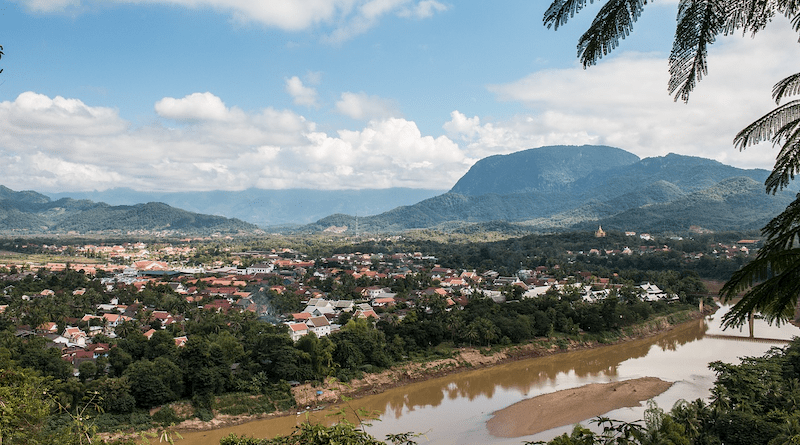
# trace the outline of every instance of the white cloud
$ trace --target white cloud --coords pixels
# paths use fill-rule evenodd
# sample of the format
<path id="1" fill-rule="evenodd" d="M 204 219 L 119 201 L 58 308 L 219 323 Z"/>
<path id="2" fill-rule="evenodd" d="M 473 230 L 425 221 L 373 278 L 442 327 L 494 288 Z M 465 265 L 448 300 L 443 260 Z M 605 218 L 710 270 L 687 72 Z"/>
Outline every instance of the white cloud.
<path id="1" fill-rule="evenodd" d="M 777 21 L 753 40 L 736 36 L 722 38 L 710 49 L 708 74 L 693 92 L 688 104 L 674 102 L 666 91 L 668 75 L 666 60 L 650 54 L 622 52 L 585 70 L 576 64 L 573 68 L 540 71 L 510 83 L 488 87 L 502 101 L 518 102 L 531 109 L 531 113 L 518 116 L 510 121 L 481 124 L 477 117 L 469 118 L 457 112 L 444 127 L 450 135 L 466 142 L 468 154 L 488 153 L 499 148 L 512 151 L 548 143 L 598 143 L 620 147 L 644 157 L 664 155 L 671 152 L 712 158 L 731 165 L 771 169 L 776 152 L 766 144 L 738 152 L 732 146 L 733 137 L 742 128 L 774 107 L 770 94 L 772 84 L 797 70 L 795 62 L 800 56 L 800 47 L 786 45 L 786 41 L 794 41 L 797 37 L 785 21 Z"/>
<path id="2" fill-rule="evenodd" d="M 415 3 L 411 0 L 272 0 L 258 1 L 236 0 L 108 0 L 103 3 L 163 4 L 195 9 L 210 8 L 229 14 L 239 23 L 257 23 L 287 31 L 302 31 L 314 28 L 332 29 L 324 39 L 333 43 L 340 43 L 365 32 L 377 25 L 381 18 L 392 13 L 398 16 L 413 18 L 427 18 L 438 12 L 446 11 L 447 7 L 441 3 L 433 0 L 425 0 Z M 15 0 L 33 12 L 62 12 L 68 10 L 74 10 L 82 6 L 85 10 L 93 2 L 82 0 L 44 0 Z"/>
<path id="3" fill-rule="evenodd" d="M 156 113 L 163 117 L 179 120 L 224 120 L 229 116 L 229 111 L 221 99 L 208 92 L 204 93 L 194 93 L 181 99 L 177 99 L 168 97 L 160 100 L 155 104 L 155 109 Z"/>
<path id="4" fill-rule="evenodd" d="M 103 107 L 89 107 L 79 100 L 75 99 L 68 99 L 58 96 L 52 99 L 44 95 L 31 92 L 26 92 L 19 95 L 14 102 L 0 102 L 0 118 L 7 129 L 19 136 L 33 134 L 37 135 L 46 134 L 93 135 L 112 134 L 124 129 L 128 124 L 120 118 L 116 110 Z"/>
<path id="5" fill-rule="evenodd" d="M 286 79 L 286 90 L 293 98 L 293 102 L 298 105 L 317 108 L 319 107 L 317 100 L 317 91 L 313 88 L 305 86 L 300 78 L 294 75 L 293 77 Z"/>
<path id="6" fill-rule="evenodd" d="M 341 94 L 341 98 L 336 104 L 336 108 L 339 113 L 357 120 L 365 120 L 378 119 L 392 117 L 399 117 L 401 114 L 398 109 L 397 105 L 394 101 L 376 96 L 367 94 L 363 92 L 358 93 L 346 92 Z"/>
<path id="7" fill-rule="evenodd" d="M 180 98 L 164 98 L 155 103 L 156 123 L 134 129 L 112 109 L 90 106 L 77 99 L 51 98 L 28 91 L 13 101 L 0 102 L 0 161 L 5 167 L 3 184 L 14 189 L 32 189 L 42 191 L 71 190 L 99 190 L 123 186 L 141 190 L 233 190 L 251 187 L 274 188 L 300 187 L 326 189 L 391 187 L 395 186 L 449 188 L 476 160 L 465 155 L 458 145 L 445 136 L 435 137 L 423 135 L 415 123 L 401 118 L 374 119 L 361 131 L 344 130 L 331 134 L 317 131 L 315 124 L 290 111 L 268 108 L 255 112 L 245 112 L 236 107 L 226 107 L 220 98 L 210 93 L 196 93 Z M 181 120 L 181 125 L 171 128 L 172 120 Z"/>

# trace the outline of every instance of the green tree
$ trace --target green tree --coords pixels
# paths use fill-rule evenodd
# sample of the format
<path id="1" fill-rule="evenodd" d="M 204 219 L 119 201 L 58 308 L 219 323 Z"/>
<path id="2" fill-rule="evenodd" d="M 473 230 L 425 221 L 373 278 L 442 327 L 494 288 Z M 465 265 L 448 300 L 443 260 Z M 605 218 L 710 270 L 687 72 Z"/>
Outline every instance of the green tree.
<path id="1" fill-rule="evenodd" d="M 45 421 L 50 412 L 52 402 L 47 395 L 48 385 L 46 380 L 30 370 L 0 369 L 0 443 L 6 444 L 21 443 L 40 443 L 42 429 Z"/>
<path id="2" fill-rule="evenodd" d="M 718 36 L 740 32 L 753 35 L 763 30 L 776 15 L 782 15 L 790 20 L 795 31 L 800 31 L 800 6 L 795 0 L 680 0 L 678 5 L 676 30 L 669 62 L 670 77 L 667 91 L 677 99 L 688 101 L 691 92 L 702 77 L 708 74 L 708 49 Z M 761 230 L 767 240 L 754 261 L 735 273 L 720 292 L 726 301 L 745 291 L 745 295 L 724 317 L 725 326 L 741 326 L 753 312 L 760 312 L 770 321 L 785 322 L 792 316 L 800 291 L 800 204 L 800 194 L 797 199 Z M 734 145 L 741 150 L 765 140 L 781 147 L 771 174 L 766 181 L 766 191 L 771 194 L 785 188 L 800 170 L 800 101 L 795 100 L 780 104 L 783 98 L 800 93 L 800 72 L 778 82 L 773 89 L 773 98 L 779 106 L 745 128 L 734 138 Z M 579 59 L 585 68 L 595 64 L 629 35 L 648 2 L 644 0 L 606 0 L 587 31 L 580 37 L 577 46 Z M 545 27 L 557 29 L 581 10 L 590 0 L 553 0 L 543 17 Z"/>
<path id="3" fill-rule="evenodd" d="M 135 398 L 137 406 L 144 408 L 150 408 L 174 400 L 174 394 L 170 388 L 162 381 L 153 362 L 146 360 L 140 360 L 129 366 L 125 373 L 130 385 L 130 393 Z"/>

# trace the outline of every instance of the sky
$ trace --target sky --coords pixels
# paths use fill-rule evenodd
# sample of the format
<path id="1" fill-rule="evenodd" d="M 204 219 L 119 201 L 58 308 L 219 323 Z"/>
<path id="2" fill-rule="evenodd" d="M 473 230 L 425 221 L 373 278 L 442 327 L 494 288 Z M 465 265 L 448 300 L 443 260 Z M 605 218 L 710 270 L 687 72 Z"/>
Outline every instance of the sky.
<path id="1" fill-rule="evenodd" d="M 631 35 L 597 65 L 583 70 L 576 57 L 576 42 L 603 2 L 591 4 L 556 32 L 543 26 L 542 15 L 550 1 L 510 0 L 263 0 L 7 0 L 0 5 L 0 42 L 4 52 L 0 65 L 0 162 L 4 167 L 0 184 L 15 190 L 50 192 L 104 190 L 121 186 L 143 191 L 186 191 L 305 188 L 316 189 L 373 189 L 393 187 L 449 189 L 474 163 L 485 157 L 548 145 L 600 144 L 618 147 L 644 158 L 674 153 L 709 158 L 742 168 L 772 168 L 777 149 L 763 143 L 740 152 L 731 144 L 736 132 L 774 107 L 770 91 L 775 82 L 798 71 L 800 45 L 788 22 L 780 17 L 755 37 L 738 35 L 720 38 L 709 51 L 709 72 L 686 103 L 674 101 L 667 92 L 668 64 L 678 0 L 649 2 Z"/>

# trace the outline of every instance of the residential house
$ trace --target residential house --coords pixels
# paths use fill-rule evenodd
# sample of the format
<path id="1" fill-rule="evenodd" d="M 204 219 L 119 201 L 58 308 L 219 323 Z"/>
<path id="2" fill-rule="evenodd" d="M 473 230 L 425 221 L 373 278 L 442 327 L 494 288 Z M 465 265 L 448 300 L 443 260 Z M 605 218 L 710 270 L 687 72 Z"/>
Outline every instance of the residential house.
<path id="1" fill-rule="evenodd" d="M 321 337 L 329 335 L 331 331 L 331 326 L 329 320 L 324 316 L 319 316 L 315 317 L 311 317 L 306 323 L 310 331 L 314 333 L 317 337 Z"/>
<path id="2" fill-rule="evenodd" d="M 293 341 L 298 341 L 302 337 L 309 333 L 309 327 L 305 323 L 299 322 L 286 322 L 286 323 L 290 330 L 290 334 Z"/>

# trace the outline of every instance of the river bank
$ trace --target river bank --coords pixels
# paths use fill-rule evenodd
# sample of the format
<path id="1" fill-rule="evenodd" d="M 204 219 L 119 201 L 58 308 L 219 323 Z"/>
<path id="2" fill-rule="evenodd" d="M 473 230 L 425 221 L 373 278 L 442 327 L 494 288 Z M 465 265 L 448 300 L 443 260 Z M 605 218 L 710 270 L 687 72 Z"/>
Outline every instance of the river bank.
<path id="1" fill-rule="evenodd" d="M 267 418 L 295 415 L 304 411 L 312 411 L 350 399 L 355 399 L 383 392 L 389 389 L 456 373 L 483 368 L 514 361 L 585 349 L 592 349 L 649 337 L 669 330 L 683 323 L 701 318 L 712 312 L 714 308 L 703 313 L 696 311 L 685 311 L 653 319 L 636 326 L 627 328 L 612 338 L 606 337 L 602 343 L 587 334 L 570 338 L 551 338 L 537 340 L 526 344 L 500 348 L 460 348 L 453 351 L 452 357 L 426 362 L 408 362 L 376 374 L 368 374 L 363 378 L 344 383 L 331 378 L 322 383 L 300 385 L 292 389 L 298 409 L 255 416 L 232 416 L 218 415 L 208 422 L 203 422 L 197 419 L 186 420 L 173 428 L 178 431 L 183 432 L 211 430 Z"/>

